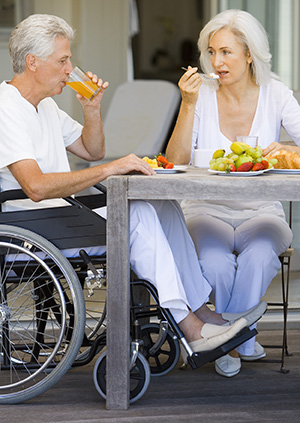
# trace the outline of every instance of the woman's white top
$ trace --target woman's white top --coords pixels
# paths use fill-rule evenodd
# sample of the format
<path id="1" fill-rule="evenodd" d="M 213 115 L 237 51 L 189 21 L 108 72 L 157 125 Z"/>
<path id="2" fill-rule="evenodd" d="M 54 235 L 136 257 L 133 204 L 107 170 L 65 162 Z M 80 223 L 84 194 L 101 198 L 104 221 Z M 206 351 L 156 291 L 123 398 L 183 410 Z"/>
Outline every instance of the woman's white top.
<path id="1" fill-rule="evenodd" d="M 258 136 L 258 144 L 264 149 L 273 142 L 279 142 L 281 126 L 285 129 L 291 138 L 300 146 L 300 107 L 291 90 L 279 81 L 272 79 L 269 84 L 260 86 L 258 104 L 249 135 Z M 195 113 L 191 157 L 191 164 L 193 160 L 194 149 L 216 149 L 223 148 L 229 154 L 232 141 L 227 138 L 220 132 L 218 107 L 216 89 L 207 84 L 202 84 L 200 88 Z M 259 201 L 217 201 L 185 200 L 181 203 L 186 219 L 201 214 L 209 214 L 235 225 L 260 214 L 270 213 L 285 218 L 281 202 Z M 233 189 L 238 189 L 238 179 L 236 185 Z M 242 199 L 246 193 L 241 193 Z"/>

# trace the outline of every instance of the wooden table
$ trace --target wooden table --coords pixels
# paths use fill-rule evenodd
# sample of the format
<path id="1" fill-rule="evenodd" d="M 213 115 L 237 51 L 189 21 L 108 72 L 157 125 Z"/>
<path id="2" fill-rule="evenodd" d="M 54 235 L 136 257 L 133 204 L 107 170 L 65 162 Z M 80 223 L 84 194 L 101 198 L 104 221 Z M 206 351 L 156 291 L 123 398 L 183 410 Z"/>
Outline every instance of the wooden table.
<path id="1" fill-rule="evenodd" d="M 300 201 L 300 175 L 273 174 L 269 173 L 260 176 L 244 177 L 223 176 L 211 174 L 205 169 L 197 169 L 190 166 L 186 172 L 173 174 L 160 174 L 153 176 L 134 175 L 109 177 L 107 202 L 108 208 L 107 231 L 107 268 L 108 272 L 107 317 L 107 391 L 106 405 L 108 409 L 127 409 L 129 405 L 129 363 L 130 351 L 129 328 L 129 266 L 128 257 L 129 245 L 128 228 L 129 224 L 128 211 L 128 200 L 185 199 L 222 200 L 267 200 Z"/>

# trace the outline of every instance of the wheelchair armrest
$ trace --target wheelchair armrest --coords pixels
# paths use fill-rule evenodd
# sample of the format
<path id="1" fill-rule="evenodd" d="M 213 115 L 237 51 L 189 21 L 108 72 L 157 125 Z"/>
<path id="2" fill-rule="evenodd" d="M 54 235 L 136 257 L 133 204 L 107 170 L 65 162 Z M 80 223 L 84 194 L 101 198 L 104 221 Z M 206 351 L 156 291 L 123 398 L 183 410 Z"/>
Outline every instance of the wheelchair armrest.
<path id="1" fill-rule="evenodd" d="M 92 195 L 87 195 L 79 196 L 75 197 L 75 200 L 87 207 L 91 209 L 95 209 L 97 208 L 106 206 L 106 195 L 100 194 L 90 194 Z M 65 199 L 70 202 L 73 200 L 69 201 L 70 198 Z"/>
<path id="2" fill-rule="evenodd" d="M 0 193 L 0 204 L 2 204 L 7 201 L 12 200 L 17 200 L 29 198 L 27 196 L 22 189 L 12 189 L 14 190 L 9 190 L 1 192 Z"/>
<path id="3" fill-rule="evenodd" d="M 106 194 L 107 190 L 105 186 L 101 184 L 95 184 L 95 188 L 102 192 L 104 194 L 94 194 L 75 197 L 79 202 L 85 206 L 91 209 L 95 209 L 97 208 L 106 206 Z M 28 199 L 28 197 L 22 189 L 14 189 L 12 190 L 7 190 L 0 193 L 0 212 L 1 210 L 1 205 L 7 201 L 17 200 Z M 73 201 L 73 197 L 66 197 L 65 200 L 71 204 L 75 205 L 76 201 Z"/>
<path id="4" fill-rule="evenodd" d="M 95 185 L 93 186 L 104 194 L 108 193 L 107 192 L 107 187 L 104 185 L 100 183 L 98 183 Z"/>
<path id="5" fill-rule="evenodd" d="M 106 193 L 107 195 L 107 190 L 106 186 L 100 183 L 97 184 L 92 186 L 103 194 L 95 194 L 76 196 L 75 199 L 79 201 L 82 204 L 91 209 L 94 209 L 106 206 L 106 202 L 107 198 Z"/>

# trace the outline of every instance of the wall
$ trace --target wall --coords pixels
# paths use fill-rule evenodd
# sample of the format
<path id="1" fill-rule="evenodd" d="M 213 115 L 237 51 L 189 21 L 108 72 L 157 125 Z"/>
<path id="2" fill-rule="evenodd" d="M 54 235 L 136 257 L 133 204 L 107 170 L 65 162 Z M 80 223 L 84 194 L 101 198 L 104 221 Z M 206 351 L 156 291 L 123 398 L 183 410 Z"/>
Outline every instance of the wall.
<path id="1" fill-rule="evenodd" d="M 79 65 L 86 70 L 91 70 L 110 82 L 110 86 L 103 99 L 102 106 L 102 113 L 104 117 L 109 103 L 114 91 L 118 85 L 127 80 L 127 54 L 129 19 L 129 0 L 32 0 L 31 9 L 33 13 L 45 13 L 58 15 L 66 20 L 76 31 L 76 38 L 72 46 L 72 62 Z M 63 94 L 54 98 L 59 105 L 76 119 L 82 121 L 81 109 L 73 93 L 69 88 L 65 88 Z M 0 46 L 0 80 L 9 79 L 13 76 L 9 55 L 7 49 L 9 43 L 1 41 Z"/>

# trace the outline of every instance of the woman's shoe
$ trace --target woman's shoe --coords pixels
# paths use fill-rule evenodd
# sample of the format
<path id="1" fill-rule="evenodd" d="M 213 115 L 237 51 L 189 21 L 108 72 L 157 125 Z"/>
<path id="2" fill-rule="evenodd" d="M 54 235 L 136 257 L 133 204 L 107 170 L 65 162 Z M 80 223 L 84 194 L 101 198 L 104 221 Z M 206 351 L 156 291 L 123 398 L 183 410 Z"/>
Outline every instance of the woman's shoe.
<path id="1" fill-rule="evenodd" d="M 228 354 L 220 358 L 215 361 L 215 369 L 217 373 L 225 377 L 232 377 L 236 375 L 240 372 L 241 366 L 241 360 L 238 356 L 237 358 L 233 357 Z"/>
<path id="2" fill-rule="evenodd" d="M 259 304 L 244 312 L 240 313 L 222 313 L 221 315 L 223 319 L 228 321 L 222 326 L 229 326 L 231 325 L 241 318 L 247 319 L 248 327 L 250 326 L 259 320 L 266 311 L 267 309 L 267 304 L 265 301 L 261 301 Z"/>
<path id="3" fill-rule="evenodd" d="M 249 356 L 244 355 L 240 354 L 240 358 L 245 361 L 255 361 L 264 358 L 266 355 L 266 353 L 263 347 L 257 342 L 255 342 L 255 349 L 253 354 Z"/>

